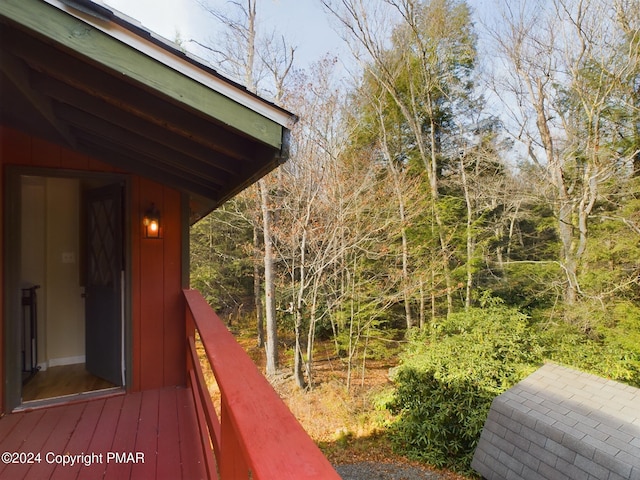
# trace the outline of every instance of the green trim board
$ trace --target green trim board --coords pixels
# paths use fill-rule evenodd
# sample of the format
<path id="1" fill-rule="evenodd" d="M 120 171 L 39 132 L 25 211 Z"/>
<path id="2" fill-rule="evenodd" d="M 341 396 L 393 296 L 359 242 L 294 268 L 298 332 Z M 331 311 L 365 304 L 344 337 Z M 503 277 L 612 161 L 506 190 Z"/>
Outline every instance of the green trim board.
<path id="1" fill-rule="evenodd" d="M 91 61 L 153 91 L 159 92 L 174 101 L 277 149 L 282 148 L 283 126 L 240 104 L 235 101 L 128 45 L 112 37 L 95 27 L 41 0 L 3 0 L 0 4 L 0 15 Z"/>

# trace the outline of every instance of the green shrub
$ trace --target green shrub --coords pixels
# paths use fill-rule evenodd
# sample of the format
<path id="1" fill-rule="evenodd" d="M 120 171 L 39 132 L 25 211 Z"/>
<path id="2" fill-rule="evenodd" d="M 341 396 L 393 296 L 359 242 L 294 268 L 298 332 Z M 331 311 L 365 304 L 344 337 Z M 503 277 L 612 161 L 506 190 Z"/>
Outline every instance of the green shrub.
<path id="1" fill-rule="evenodd" d="M 493 398 L 510 387 L 535 370 L 542 360 L 542 350 L 526 316 L 514 309 L 498 305 L 451 315 L 437 325 L 430 334 L 419 334 L 410 340 L 409 346 L 395 375 L 396 392 L 388 407 L 399 419 L 390 427 L 395 447 L 412 457 L 439 467 L 445 467 L 462 472 L 469 472 L 471 459 Z"/>
<path id="2" fill-rule="evenodd" d="M 628 302 L 622 302 L 612 306 L 605 312 L 598 312 L 597 308 L 592 308 L 590 316 L 586 309 L 578 310 L 588 320 L 581 323 L 575 322 L 569 324 L 564 322 L 541 324 L 540 331 L 540 338 L 545 347 L 546 358 L 554 362 L 617 381 L 640 387 L 640 308 Z M 585 331 L 585 324 L 589 328 Z"/>

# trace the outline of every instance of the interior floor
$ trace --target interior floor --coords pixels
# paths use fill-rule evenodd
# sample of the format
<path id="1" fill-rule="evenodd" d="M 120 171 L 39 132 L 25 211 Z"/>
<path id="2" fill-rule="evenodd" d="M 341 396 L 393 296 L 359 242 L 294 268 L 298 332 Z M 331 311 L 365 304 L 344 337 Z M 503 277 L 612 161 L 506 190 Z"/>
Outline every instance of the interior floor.
<path id="1" fill-rule="evenodd" d="M 112 388 L 117 386 L 86 371 L 84 363 L 78 364 L 52 367 L 44 371 L 40 371 L 36 374 L 23 386 L 22 393 L 22 398 L 23 402 L 52 398 L 81 393 Z"/>

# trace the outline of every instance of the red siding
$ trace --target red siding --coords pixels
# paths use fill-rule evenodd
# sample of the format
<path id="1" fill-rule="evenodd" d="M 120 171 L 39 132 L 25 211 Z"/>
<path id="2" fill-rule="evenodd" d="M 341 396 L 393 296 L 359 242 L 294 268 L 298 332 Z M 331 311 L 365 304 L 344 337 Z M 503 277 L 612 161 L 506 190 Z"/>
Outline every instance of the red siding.
<path id="1" fill-rule="evenodd" d="M 0 351 L 2 352 L 0 355 L 0 415 L 5 411 L 5 403 L 4 386 L 5 382 L 4 369 L 4 283 L 4 247 L 3 243 L 4 235 L 4 170 L 4 158 L 6 157 L 4 149 L 5 143 L 4 139 L 6 135 L 4 130 L 0 130 Z"/>
<path id="2" fill-rule="evenodd" d="M 163 297 L 165 302 L 163 313 L 164 327 L 164 367 L 163 386 L 170 385 L 186 385 L 186 343 L 184 339 L 185 322 L 179 323 L 174 320 L 178 318 L 184 319 L 185 305 L 184 296 L 182 292 L 182 249 L 181 194 L 174 190 L 165 189 L 164 208 L 165 216 L 172 221 L 166 223 L 164 251 L 164 293 Z"/>
<path id="3" fill-rule="evenodd" d="M 139 341 L 139 357 L 136 361 L 136 367 L 141 371 L 139 389 L 157 388 L 168 385 L 185 385 L 185 360 L 184 323 L 175 322 L 175 318 L 184 318 L 184 305 L 181 293 L 181 213 L 179 192 L 140 178 L 134 185 L 134 196 L 138 196 L 140 208 L 137 216 L 132 215 L 132 228 L 138 231 L 139 245 L 137 275 L 134 275 L 134 291 L 138 291 L 140 324 Z M 153 203 L 161 212 L 162 240 L 144 239 L 142 233 L 142 214 Z"/>
<path id="4" fill-rule="evenodd" d="M 186 384 L 185 369 L 186 348 L 184 339 L 185 325 L 181 278 L 182 265 L 181 210 L 181 194 L 175 190 L 135 175 L 130 175 L 131 264 L 132 358 L 132 380 L 129 388 L 134 391 Z M 100 161 L 13 129 L 0 126 L 0 183 L 3 179 L 5 165 L 16 165 L 84 171 L 124 173 Z M 155 203 L 162 216 L 162 240 L 144 239 L 142 233 L 142 215 L 151 203 Z M 0 371 L 4 380 L 3 355 L 0 355 Z M 0 341 L 2 338 L 4 313 L 0 319 Z M 4 399 L 3 380 L 0 384 L 0 398 Z M 2 246 L 2 222 L 0 222 L 0 253 Z M 2 308 L 3 293 L 0 297 L 0 312 Z M 0 277 L 0 293 L 4 291 Z"/>

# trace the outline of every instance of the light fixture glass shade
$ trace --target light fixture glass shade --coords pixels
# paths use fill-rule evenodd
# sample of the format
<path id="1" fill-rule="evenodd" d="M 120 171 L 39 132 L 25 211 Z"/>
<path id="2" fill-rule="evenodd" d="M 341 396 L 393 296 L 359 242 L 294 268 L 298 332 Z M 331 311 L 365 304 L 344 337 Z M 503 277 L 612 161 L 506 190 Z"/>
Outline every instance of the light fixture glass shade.
<path id="1" fill-rule="evenodd" d="M 145 238 L 157 239 L 161 238 L 161 232 L 160 213 L 153 203 L 152 203 L 149 209 L 146 210 L 143 219 L 144 232 Z"/>

